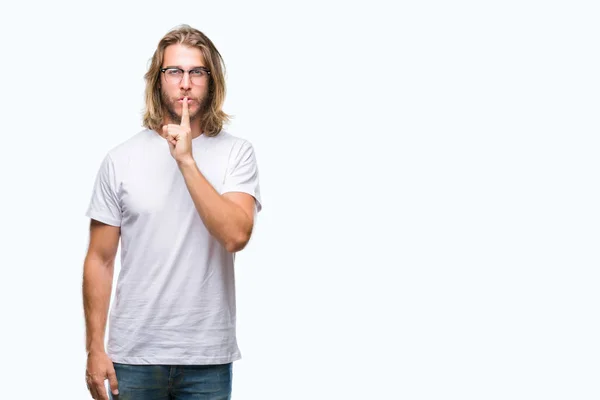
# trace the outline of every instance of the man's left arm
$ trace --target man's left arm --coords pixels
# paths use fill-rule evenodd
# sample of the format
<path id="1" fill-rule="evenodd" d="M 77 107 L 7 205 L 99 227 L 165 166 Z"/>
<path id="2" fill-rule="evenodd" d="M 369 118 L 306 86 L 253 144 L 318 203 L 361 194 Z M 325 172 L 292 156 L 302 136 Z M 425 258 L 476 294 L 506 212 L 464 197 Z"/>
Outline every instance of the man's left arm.
<path id="1" fill-rule="evenodd" d="M 214 237 L 230 252 L 237 252 L 243 249 L 250 239 L 254 222 L 255 197 L 247 193 L 237 190 L 243 183 L 253 182 L 257 176 L 252 164 L 247 164 L 237 169 L 236 175 L 237 184 L 229 185 L 223 195 L 219 194 L 201 173 L 192 155 L 192 137 L 189 112 L 188 99 L 185 96 L 182 106 L 182 116 L 180 125 L 170 124 L 162 126 L 162 136 L 167 140 L 171 154 L 176 161 L 197 210 L 209 233 Z M 253 160 L 247 157 L 246 161 Z"/>
<path id="2" fill-rule="evenodd" d="M 217 192 L 200 171 L 194 159 L 189 159 L 177 163 L 199 215 L 210 233 L 230 252 L 237 252 L 243 249 L 249 241 L 252 232 L 254 221 L 255 198 L 251 194 L 240 192 L 229 192 L 222 195 Z"/>

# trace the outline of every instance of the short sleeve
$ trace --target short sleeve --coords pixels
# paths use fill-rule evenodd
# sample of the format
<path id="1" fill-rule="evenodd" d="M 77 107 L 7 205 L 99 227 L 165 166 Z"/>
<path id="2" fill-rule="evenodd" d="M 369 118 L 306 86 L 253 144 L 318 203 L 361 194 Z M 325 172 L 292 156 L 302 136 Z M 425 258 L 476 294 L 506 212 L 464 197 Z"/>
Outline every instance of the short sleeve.
<path id="1" fill-rule="evenodd" d="M 253 145 L 245 140 L 241 142 L 241 146 L 235 145 L 230 156 L 229 164 L 226 175 L 222 193 L 231 192 L 243 192 L 252 195 L 256 201 L 256 212 L 258 213 L 262 208 L 262 201 L 260 191 L 258 167 Z"/>
<path id="2" fill-rule="evenodd" d="M 86 214 L 86 216 L 104 223 L 115 226 L 121 226 L 122 212 L 117 193 L 117 183 L 114 164 L 108 153 L 103 160 L 97 174 L 94 185 L 90 202 Z"/>

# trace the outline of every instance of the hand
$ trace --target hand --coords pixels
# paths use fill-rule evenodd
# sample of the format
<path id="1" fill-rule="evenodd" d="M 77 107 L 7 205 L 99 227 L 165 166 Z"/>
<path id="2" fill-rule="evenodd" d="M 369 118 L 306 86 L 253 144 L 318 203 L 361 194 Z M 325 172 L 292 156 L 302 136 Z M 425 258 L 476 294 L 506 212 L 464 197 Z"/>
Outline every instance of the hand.
<path id="1" fill-rule="evenodd" d="M 113 364 L 108 355 L 104 352 L 90 352 L 88 356 L 86 374 L 86 383 L 91 395 L 93 399 L 105 400 L 109 400 L 104 384 L 105 379 L 109 379 L 110 388 L 113 395 L 118 395 L 118 384 Z"/>
<path id="2" fill-rule="evenodd" d="M 171 154 L 175 159 L 179 163 L 193 159 L 192 148 L 192 138 L 190 124 L 188 98 L 184 97 L 182 104 L 182 116 L 180 125 L 174 124 L 163 125 L 162 130 L 162 136 L 167 140 Z"/>

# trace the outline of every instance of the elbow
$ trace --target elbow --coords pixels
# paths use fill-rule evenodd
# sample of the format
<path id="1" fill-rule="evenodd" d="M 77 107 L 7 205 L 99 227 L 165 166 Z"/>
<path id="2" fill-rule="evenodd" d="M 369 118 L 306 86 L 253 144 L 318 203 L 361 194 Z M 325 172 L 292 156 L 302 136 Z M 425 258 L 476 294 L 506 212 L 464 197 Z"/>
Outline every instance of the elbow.
<path id="1" fill-rule="evenodd" d="M 232 238 L 225 243 L 225 247 L 228 252 L 233 253 L 238 252 L 244 249 L 248 242 L 249 242 L 250 236 L 249 234 L 241 234 L 233 238 Z"/>

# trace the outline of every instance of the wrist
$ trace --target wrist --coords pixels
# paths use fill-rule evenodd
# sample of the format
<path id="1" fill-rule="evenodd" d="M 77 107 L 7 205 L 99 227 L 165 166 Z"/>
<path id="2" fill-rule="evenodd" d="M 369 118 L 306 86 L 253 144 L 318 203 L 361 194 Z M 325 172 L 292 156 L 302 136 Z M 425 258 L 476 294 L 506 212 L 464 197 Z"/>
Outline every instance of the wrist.
<path id="1" fill-rule="evenodd" d="M 190 156 L 180 160 L 177 160 L 177 163 L 180 168 L 184 167 L 195 166 L 196 164 L 196 163 L 193 157 Z"/>
<path id="2" fill-rule="evenodd" d="M 101 344 L 94 344 L 89 346 L 88 346 L 86 350 L 86 354 L 89 356 L 91 354 L 100 353 L 104 353 L 106 352 L 104 346 Z"/>
<path id="3" fill-rule="evenodd" d="M 89 350 L 86 352 L 86 356 L 89 357 L 98 355 L 102 355 L 106 354 L 106 351 L 103 349 L 91 349 L 93 350 Z"/>

